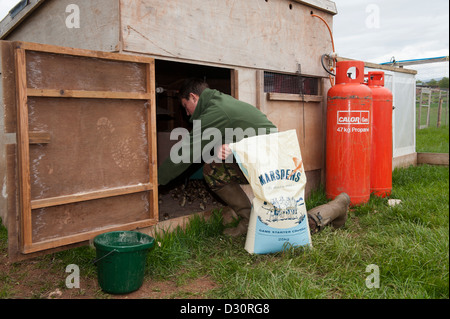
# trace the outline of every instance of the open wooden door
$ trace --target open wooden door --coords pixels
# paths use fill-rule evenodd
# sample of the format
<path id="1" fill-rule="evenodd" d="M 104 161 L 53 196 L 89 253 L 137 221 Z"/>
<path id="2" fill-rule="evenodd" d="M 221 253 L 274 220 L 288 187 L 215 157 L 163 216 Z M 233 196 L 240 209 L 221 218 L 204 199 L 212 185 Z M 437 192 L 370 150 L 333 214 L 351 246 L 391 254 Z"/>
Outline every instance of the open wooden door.
<path id="1" fill-rule="evenodd" d="M 18 238 L 8 238 L 19 241 L 20 253 L 28 254 L 86 241 L 101 233 L 116 230 L 128 230 L 155 225 L 158 220 L 158 193 L 156 151 L 156 124 L 154 76 L 154 60 L 146 57 L 83 50 L 29 43 L 15 42 L 14 46 L 16 91 L 17 132 L 18 209 Z"/>

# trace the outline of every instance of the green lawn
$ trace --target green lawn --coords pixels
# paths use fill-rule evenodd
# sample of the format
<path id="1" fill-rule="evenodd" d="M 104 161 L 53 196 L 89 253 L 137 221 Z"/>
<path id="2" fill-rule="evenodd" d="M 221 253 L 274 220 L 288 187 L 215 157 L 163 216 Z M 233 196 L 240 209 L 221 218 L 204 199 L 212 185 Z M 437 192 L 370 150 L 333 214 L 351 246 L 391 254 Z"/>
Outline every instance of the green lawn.
<path id="1" fill-rule="evenodd" d="M 416 151 L 419 152 L 445 153 L 449 153 L 449 125 L 438 127 L 431 127 L 426 129 L 416 130 Z"/>
<path id="2" fill-rule="evenodd" d="M 449 207 L 448 192 L 449 186 L 448 167 L 421 166 L 395 170 L 393 178 L 394 189 L 391 197 L 403 200 L 400 205 L 391 208 L 387 203 L 387 199 L 372 198 L 368 204 L 352 210 L 345 228 L 335 231 L 328 229 L 313 236 L 313 249 L 290 249 L 281 253 L 269 255 L 250 255 L 243 250 L 244 238 L 230 240 L 220 235 L 220 224 L 206 226 L 198 220 L 193 222 L 187 232 L 174 233 L 160 239 L 161 247 L 153 251 L 149 258 L 149 275 L 162 278 L 176 276 L 181 279 L 209 274 L 221 287 L 211 291 L 208 296 L 212 298 L 403 298 L 449 298 L 448 254 L 449 248 L 448 232 L 449 222 Z M 368 288 L 365 281 L 372 272 L 365 272 L 368 265 L 376 265 L 379 270 L 380 288 Z M 309 202 L 311 207 L 325 201 L 323 191 L 318 191 Z"/>

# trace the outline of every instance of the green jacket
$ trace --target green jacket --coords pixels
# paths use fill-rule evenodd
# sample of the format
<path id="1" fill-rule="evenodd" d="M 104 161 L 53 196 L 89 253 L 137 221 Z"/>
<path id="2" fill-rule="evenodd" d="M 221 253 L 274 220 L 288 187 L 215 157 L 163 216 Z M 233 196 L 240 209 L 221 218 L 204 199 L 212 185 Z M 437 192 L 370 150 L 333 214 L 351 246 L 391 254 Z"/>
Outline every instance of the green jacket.
<path id="1" fill-rule="evenodd" d="M 261 134 L 268 134 L 276 131 L 276 127 L 272 122 L 267 119 L 266 115 L 250 104 L 237 100 L 230 96 L 222 93 L 216 90 L 205 89 L 200 97 L 196 108 L 190 119 L 190 123 L 194 123 L 194 127 L 190 134 L 181 140 L 181 147 L 177 153 L 180 157 L 183 151 L 189 150 L 189 157 L 178 163 L 174 163 L 170 155 L 161 165 L 158 170 L 158 183 L 162 185 L 166 184 L 187 170 L 192 163 L 201 163 L 201 159 L 207 157 L 204 153 L 203 158 L 200 150 L 211 151 L 213 140 L 216 147 L 220 145 L 239 141 L 243 136 L 240 132 L 244 132 L 245 137 Z M 235 135 L 229 133 L 231 128 Z M 215 127 L 218 130 L 207 130 Z M 221 136 L 216 136 L 219 131 Z M 198 120 L 202 122 L 193 122 Z"/>

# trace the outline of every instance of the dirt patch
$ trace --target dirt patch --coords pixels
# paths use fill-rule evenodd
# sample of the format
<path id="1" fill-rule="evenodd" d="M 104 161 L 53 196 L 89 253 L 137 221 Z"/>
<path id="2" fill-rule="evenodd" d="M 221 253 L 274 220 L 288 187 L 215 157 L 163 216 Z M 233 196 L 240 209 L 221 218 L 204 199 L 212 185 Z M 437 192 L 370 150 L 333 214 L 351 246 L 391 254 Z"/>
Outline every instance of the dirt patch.
<path id="1" fill-rule="evenodd" d="M 208 277 L 204 276 L 199 278 L 193 279 L 181 285 L 177 284 L 176 282 L 171 280 L 167 281 L 155 281 L 151 280 L 144 282 L 143 286 L 138 290 L 126 295 L 112 295 L 109 297 L 116 299 L 143 299 L 141 298 L 160 299 L 185 298 L 194 299 L 200 299 L 205 298 L 205 295 L 208 291 L 218 287 L 218 285 Z"/>
<path id="2" fill-rule="evenodd" d="M 207 298 L 207 292 L 218 287 L 218 286 L 212 279 L 207 276 L 185 280 L 181 284 L 174 280 L 157 280 L 150 278 L 145 278 L 143 285 L 139 290 L 128 294 L 120 295 L 113 295 L 102 292 L 97 280 L 96 275 L 84 276 L 80 273 L 80 288 L 74 288 L 70 289 L 66 287 L 66 278 L 71 274 L 65 272 L 66 267 L 60 260 L 47 258 L 37 258 L 17 263 L 8 263 L 6 253 L 0 254 L 0 298 L 23 299 L 96 299 L 160 299 L 181 298 L 200 299 Z"/>

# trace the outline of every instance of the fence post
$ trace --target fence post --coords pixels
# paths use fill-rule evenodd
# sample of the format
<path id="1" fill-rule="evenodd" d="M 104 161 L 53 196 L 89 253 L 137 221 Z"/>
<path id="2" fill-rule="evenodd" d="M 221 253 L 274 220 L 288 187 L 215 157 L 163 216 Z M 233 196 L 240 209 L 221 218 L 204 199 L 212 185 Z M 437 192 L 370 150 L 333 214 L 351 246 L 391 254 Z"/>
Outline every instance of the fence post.
<path id="1" fill-rule="evenodd" d="M 417 129 L 420 130 L 421 122 L 421 109 L 423 93 L 422 88 L 420 88 L 420 95 L 418 111 L 417 125 Z"/>
<path id="2" fill-rule="evenodd" d="M 446 95 L 446 101 L 445 116 L 445 125 L 448 125 L 447 119 L 448 117 L 449 101 L 449 93 L 447 90 Z"/>
<path id="3" fill-rule="evenodd" d="M 437 119 L 437 127 L 439 128 L 441 124 L 441 116 L 442 106 L 443 100 L 441 97 L 439 100 L 438 110 Z"/>

